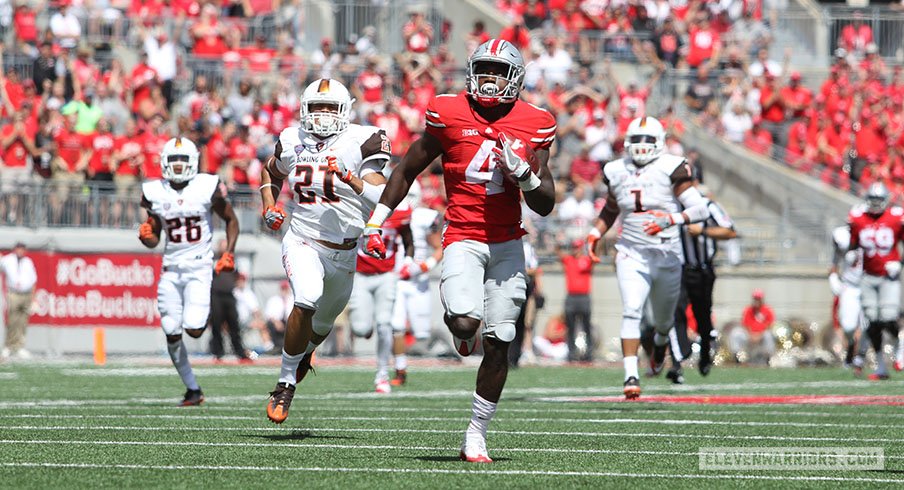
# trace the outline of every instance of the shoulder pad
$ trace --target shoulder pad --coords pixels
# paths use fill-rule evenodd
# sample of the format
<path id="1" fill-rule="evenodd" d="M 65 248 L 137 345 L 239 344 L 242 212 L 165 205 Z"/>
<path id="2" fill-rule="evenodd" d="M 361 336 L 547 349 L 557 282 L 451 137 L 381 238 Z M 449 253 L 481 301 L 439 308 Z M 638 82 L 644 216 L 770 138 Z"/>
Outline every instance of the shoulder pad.
<path id="1" fill-rule="evenodd" d="M 898 206 L 892 206 L 889 211 L 892 216 L 894 216 L 898 217 L 904 215 L 904 209 Z"/>
<path id="2" fill-rule="evenodd" d="M 654 164 L 660 167 L 666 174 L 670 175 L 681 165 L 687 160 L 683 157 L 681 157 L 669 154 L 664 154 L 657 158 Z"/>
<path id="3" fill-rule="evenodd" d="M 847 226 L 839 226 L 833 230 L 832 234 L 833 240 L 841 248 L 845 248 L 848 246 L 850 239 L 850 228 Z"/>
<path id="4" fill-rule="evenodd" d="M 861 216 L 865 213 L 865 205 L 863 204 L 858 204 L 851 208 L 850 212 L 849 213 L 849 218 L 857 218 Z"/>

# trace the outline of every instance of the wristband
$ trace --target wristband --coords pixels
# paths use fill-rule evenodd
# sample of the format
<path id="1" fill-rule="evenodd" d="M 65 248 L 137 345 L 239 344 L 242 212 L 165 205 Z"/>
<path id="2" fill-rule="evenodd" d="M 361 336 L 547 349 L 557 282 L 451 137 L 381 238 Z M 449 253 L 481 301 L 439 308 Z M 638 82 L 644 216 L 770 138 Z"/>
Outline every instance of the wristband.
<path id="1" fill-rule="evenodd" d="M 529 172 L 529 175 L 524 179 L 518 181 L 518 185 L 524 192 L 528 192 L 532 191 L 536 189 L 541 185 L 541 181 L 539 177 L 533 172 Z"/>
<path id="2" fill-rule="evenodd" d="M 268 184 L 264 184 L 259 187 L 259 190 L 263 190 L 264 188 L 269 187 L 277 188 L 277 186 L 271 183 L 266 183 Z"/>
<path id="3" fill-rule="evenodd" d="M 587 236 L 591 236 L 596 238 L 600 238 L 602 235 L 599 229 L 594 226 L 595 227 L 592 227 Z"/>
<path id="4" fill-rule="evenodd" d="M 684 215 L 681 213 L 673 213 L 669 215 L 670 219 L 674 225 L 680 225 L 685 223 Z"/>
<path id="5" fill-rule="evenodd" d="M 381 203 L 377 203 L 375 208 L 366 226 L 379 228 L 386 220 L 392 213 L 394 211 L 387 206 Z"/>

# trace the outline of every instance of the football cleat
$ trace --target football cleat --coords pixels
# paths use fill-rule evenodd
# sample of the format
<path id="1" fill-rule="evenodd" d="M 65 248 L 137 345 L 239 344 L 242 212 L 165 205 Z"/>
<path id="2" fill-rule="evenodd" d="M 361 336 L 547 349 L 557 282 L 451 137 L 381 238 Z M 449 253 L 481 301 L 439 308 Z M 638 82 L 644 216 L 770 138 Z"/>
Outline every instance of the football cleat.
<path id="1" fill-rule="evenodd" d="M 700 358 L 698 363 L 698 367 L 699 371 L 702 376 L 707 376 L 710 372 L 712 368 L 713 364 L 712 358 L 709 349 L 702 349 L 700 353 Z"/>
<path id="2" fill-rule="evenodd" d="M 295 393 L 296 387 L 287 383 L 277 383 L 276 388 L 270 393 L 270 397 L 266 409 L 268 419 L 277 424 L 284 422 L 288 416 L 288 411 Z"/>
<path id="3" fill-rule="evenodd" d="M 391 386 L 400 386 L 404 385 L 407 381 L 407 370 L 401 369 L 403 370 L 396 370 L 396 374 L 395 378 L 390 381 Z"/>
<path id="4" fill-rule="evenodd" d="M 653 376 L 657 376 L 663 371 L 666 352 L 667 345 L 660 346 L 656 345 L 654 348 L 653 354 L 650 360 L 650 363 Z"/>
<path id="5" fill-rule="evenodd" d="M 904 370 L 904 362 L 903 362 L 899 360 L 897 361 L 895 361 L 894 366 L 895 371 L 900 372 L 903 370 Z"/>
<path id="6" fill-rule="evenodd" d="M 190 390 L 190 389 L 185 392 L 183 401 L 180 404 L 180 406 L 197 406 L 201 405 L 205 401 L 203 393 L 200 388 L 197 390 Z"/>
<path id="7" fill-rule="evenodd" d="M 679 367 L 673 367 L 667 372 L 666 377 L 674 384 L 684 384 L 685 380 L 682 369 Z"/>
<path id="8" fill-rule="evenodd" d="M 474 436 L 470 437 L 466 434 L 459 456 L 462 461 L 473 463 L 492 463 L 493 461 L 488 455 L 484 438 L 479 436 Z"/>
<path id="9" fill-rule="evenodd" d="M 453 335 L 453 346 L 458 354 L 464 357 L 468 357 L 475 351 L 477 344 L 478 335 L 475 334 L 472 338 L 468 339 L 461 339 Z"/>
<path id="10" fill-rule="evenodd" d="M 869 381 L 878 381 L 887 380 L 890 378 L 888 374 L 884 373 L 873 373 L 868 376 Z"/>
<path id="11" fill-rule="evenodd" d="M 641 392 L 639 381 L 635 376 L 630 376 L 624 383 L 624 389 L 623 391 L 626 399 L 631 400 L 636 399 L 640 396 Z"/>
<path id="12" fill-rule="evenodd" d="M 375 383 L 375 389 L 376 393 L 381 394 L 387 394 L 391 393 L 391 386 L 388 380 L 384 379 Z"/>

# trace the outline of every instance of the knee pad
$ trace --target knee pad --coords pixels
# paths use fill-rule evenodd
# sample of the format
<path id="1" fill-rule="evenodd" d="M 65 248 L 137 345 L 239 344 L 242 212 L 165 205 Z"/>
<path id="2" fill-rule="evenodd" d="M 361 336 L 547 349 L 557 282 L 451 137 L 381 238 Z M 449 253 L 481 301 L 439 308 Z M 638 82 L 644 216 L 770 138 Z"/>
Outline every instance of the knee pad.
<path id="1" fill-rule="evenodd" d="M 164 332 L 168 336 L 174 336 L 178 335 L 181 336 L 183 332 L 182 329 L 181 319 L 170 316 L 164 314 L 161 317 L 161 326 Z"/>
<path id="2" fill-rule="evenodd" d="M 624 316 L 622 322 L 621 331 L 620 335 L 621 339 L 640 339 L 640 317 L 632 317 Z"/>
<path id="3" fill-rule="evenodd" d="M 314 320 L 312 323 L 312 328 L 314 333 L 320 336 L 325 336 L 329 335 L 333 327 L 333 324 Z"/>
<path id="4" fill-rule="evenodd" d="M 672 330 L 673 324 L 674 323 L 667 323 L 664 325 L 658 325 L 654 326 L 655 331 L 659 334 L 663 336 L 668 336 L 670 331 Z"/>
<path id="5" fill-rule="evenodd" d="M 510 342 L 515 339 L 516 331 L 514 323 L 506 322 L 497 324 L 493 327 L 485 329 L 484 333 L 484 337 L 494 338 L 503 342 Z"/>
<path id="6" fill-rule="evenodd" d="M 899 311 L 897 305 L 880 305 L 878 319 L 885 323 L 892 323 L 896 321 L 898 317 Z"/>

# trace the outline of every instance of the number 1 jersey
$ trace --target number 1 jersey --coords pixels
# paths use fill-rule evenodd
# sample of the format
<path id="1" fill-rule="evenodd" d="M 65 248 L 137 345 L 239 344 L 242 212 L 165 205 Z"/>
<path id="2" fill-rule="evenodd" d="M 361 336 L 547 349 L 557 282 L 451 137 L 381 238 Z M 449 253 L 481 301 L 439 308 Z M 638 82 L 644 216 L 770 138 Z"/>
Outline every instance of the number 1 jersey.
<path id="1" fill-rule="evenodd" d="M 466 93 L 446 94 L 433 97 L 426 110 L 426 132 L 438 139 L 443 147 L 442 161 L 448 206 L 446 210 L 446 227 L 443 237 L 444 247 L 459 240 L 473 240 L 485 243 L 497 243 L 519 238 L 525 234 L 521 226 L 520 190 L 514 182 L 503 177 L 502 172 L 493 165 L 492 157 L 499 133 L 504 133 L 510 138 L 529 145 L 535 150 L 549 148 L 555 138 L 556 124 L 552 115 L 547 111 L 520 100 L 515 101 L 509 113 L 494 122 L 487 122 L 473 110 Z"/>
<path id="2" fill-rule="evenodd" d="M 282 151 L 276 163 L 277 170 L 288 176 L 287 181 L 296 199 L 291 221 L 291 232 L 296 235 L 340 244 L 359 237 L 372 210 L 350 186 L 340 181 L 337 176 L 327 172 L 328 157 L 336 157 L 349 171 L 362 178 L 362 170 L 369 168 L 376 172 L 381 172 L 391 154 L 390 142 L 384 131 L 376 127 L 351 124 L 342 133 L 323 139 L 318 138 L 297 127 L 290 127 L 281 132 L 279 139 Z"/>
<path id="3" fill-rule="evenodd" d="M 212 268 L 213 254 L 211 245 L 212 239 L 212 227 L 211 212 L 213 197 L 219 191 L 219 179 L 216 175 L 198 174 L 182 189 L 174 189 L 167 180 L 160 179 L 142 183 L 142 205 L 150 214 L 158 217 L 162 223 L 162 235 L 165 239 L 163 267 L 180 267 L 190 269 Z"/>

